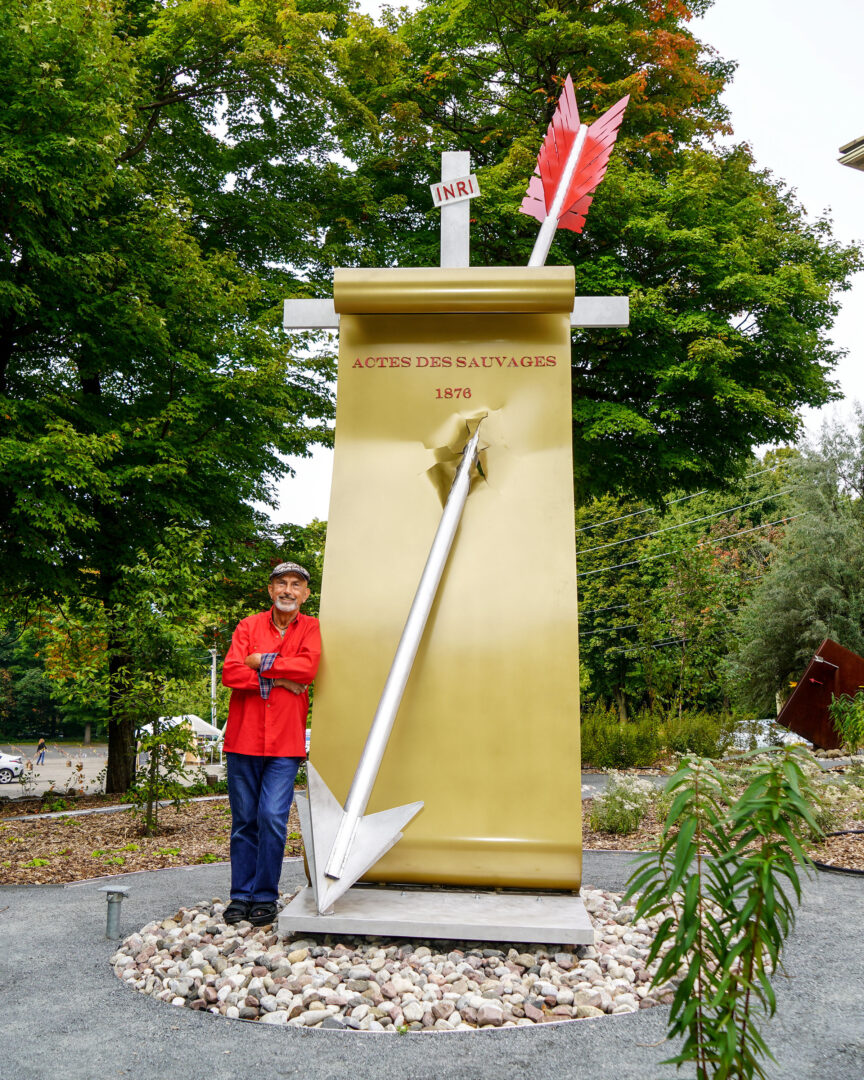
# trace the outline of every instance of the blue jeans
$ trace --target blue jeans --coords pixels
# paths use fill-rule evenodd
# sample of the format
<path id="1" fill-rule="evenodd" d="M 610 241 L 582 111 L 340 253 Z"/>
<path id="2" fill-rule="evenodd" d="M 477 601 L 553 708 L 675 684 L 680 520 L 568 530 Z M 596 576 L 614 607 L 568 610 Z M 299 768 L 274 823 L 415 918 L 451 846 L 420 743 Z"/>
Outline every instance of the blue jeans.
<path id="1" fill-rule="evenodd" d="M 273 902 L 279 897 L 278 889 L 286 840 L 287 824 L 297 771 L 305 759 L 296 757 L 263 757 L 234 753 L 227 753 L 227 780 L 232 819 L 230 846 L 231 870 L 231 898 L 249 902 Z"/>

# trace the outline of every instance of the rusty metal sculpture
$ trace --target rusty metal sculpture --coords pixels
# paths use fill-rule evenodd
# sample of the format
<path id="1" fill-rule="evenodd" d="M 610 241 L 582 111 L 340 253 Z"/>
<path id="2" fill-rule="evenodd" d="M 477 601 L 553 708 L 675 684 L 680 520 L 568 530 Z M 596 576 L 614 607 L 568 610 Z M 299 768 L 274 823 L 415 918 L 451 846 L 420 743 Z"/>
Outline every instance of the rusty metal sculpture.
<path id="1" fill-rule="evenodd" d="M 778 723 L 813 743 L 819 749 L 838 749 L 841 745 L 841 739 L 834 727 L 828 711 L 832 698 L 847 694 L 852 697 L 864 687 L 864 658 L 826 638 L 822 643 L 777 717 Z"/>

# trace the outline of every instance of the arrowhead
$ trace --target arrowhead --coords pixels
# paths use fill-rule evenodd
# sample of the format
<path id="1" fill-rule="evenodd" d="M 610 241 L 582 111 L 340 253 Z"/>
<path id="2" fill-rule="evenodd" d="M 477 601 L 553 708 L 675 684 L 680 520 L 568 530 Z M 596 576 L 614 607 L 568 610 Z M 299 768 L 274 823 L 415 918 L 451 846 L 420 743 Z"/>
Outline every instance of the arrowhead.
<path id="1" fill-rule="evenodd" d="M 408 804 L 365 816 L 359 820 L 341 876 L 337 879 L 327 877 L 325 870 L 344 812 L 342 807 L 312 764 L 307 762 L 308 798 L 298 795 L 297 800 L 310 874 L 319 914 L 329 913 L 334 903 L 382 857 L 402 837 L 402 829 L 423 807 L 423 801 Z"/>

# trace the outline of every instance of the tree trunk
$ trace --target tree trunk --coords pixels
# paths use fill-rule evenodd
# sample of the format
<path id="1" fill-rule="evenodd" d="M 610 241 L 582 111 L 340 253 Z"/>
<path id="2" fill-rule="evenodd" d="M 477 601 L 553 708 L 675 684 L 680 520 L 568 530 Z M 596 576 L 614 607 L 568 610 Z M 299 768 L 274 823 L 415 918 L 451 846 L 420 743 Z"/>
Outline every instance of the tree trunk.
<path id="1" fill-rule="evenodd" d="M 614 688 L 614 697 L 618 712 L 618 718 L 621 723 L 626 723 L 628 719 L 626 696 L 623 687 L 619 686 Z"/>
<path id="2" fill-rule="evenodd" d="M 108 753 L 105 789 L 107 793 L 125 793 L 131 786 L 135 777 L 135 734 L 131 718 L 124 715 L 122 707 L 122 688 L 119 674 L 121 669 L 127 666 L 127 660 L 118 651 L 119 642 L 114 638 L 113 630 L 109 634 L 109 673 L 110 683 L 108 709 Z"/>
<path id="3" fill-rule="evenodd" d="M 91 723 L 87 722 L 85 725 L 83 739 L 83 745 L 87 746 L 91 745 Z"/>

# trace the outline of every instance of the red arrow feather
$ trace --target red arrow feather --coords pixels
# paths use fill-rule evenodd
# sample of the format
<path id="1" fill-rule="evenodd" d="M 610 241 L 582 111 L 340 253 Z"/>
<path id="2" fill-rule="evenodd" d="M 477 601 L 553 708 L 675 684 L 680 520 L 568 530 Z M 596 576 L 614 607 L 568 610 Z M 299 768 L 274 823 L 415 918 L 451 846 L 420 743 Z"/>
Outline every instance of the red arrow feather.
<path id="1" fill-rule="evenodd" d="M 551 208 L 580 126 L 578 111 L 572 81 L 569 74 L 537 160 L 537 165 L 520 208 L 525 213 L 543 222 Z M 583 146 L 558 219 L 558 226 L 581 232 L 596 188 L 604 176 L 629 98 L 628 94 L 614 105 L 588 128 Z"/>

